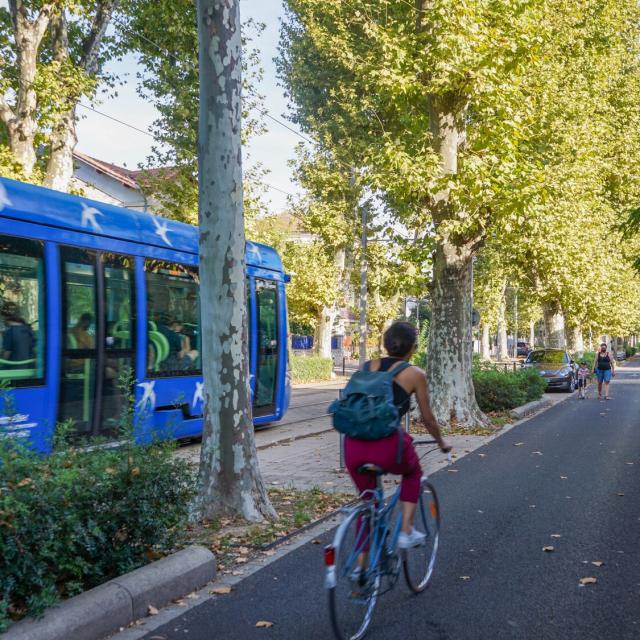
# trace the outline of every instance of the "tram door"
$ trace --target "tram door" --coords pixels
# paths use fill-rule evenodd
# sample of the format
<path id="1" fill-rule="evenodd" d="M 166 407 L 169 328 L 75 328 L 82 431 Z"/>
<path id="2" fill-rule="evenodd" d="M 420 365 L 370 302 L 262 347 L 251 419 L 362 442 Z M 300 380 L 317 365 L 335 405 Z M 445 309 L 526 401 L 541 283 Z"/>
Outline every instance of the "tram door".
<path id="1" fill-rule="evenodd" d="M 254 415 L 259 416 L 268 415 L 275 412 L 276 391 L 278 376 L 278 319 L 277 286 L 275 282 L 268 280 L 256 279 L 255 284 L 256 295 L 257 337 L 257 368 L 254 401 Z"/>
<path id="2" fill-rule="evenodd" d="M 117 436 L 127 407 L 132 379 L 135 330 L 134 313 L 133 258 L 105 252 L 97 252 L 67 247 L 61 247 L 62 302 L 62 350 L 60 395 L 58 417 L 61 422 L 71 421 L 73 431 L 80 437 L 102 436 L 107 437 Z"/>

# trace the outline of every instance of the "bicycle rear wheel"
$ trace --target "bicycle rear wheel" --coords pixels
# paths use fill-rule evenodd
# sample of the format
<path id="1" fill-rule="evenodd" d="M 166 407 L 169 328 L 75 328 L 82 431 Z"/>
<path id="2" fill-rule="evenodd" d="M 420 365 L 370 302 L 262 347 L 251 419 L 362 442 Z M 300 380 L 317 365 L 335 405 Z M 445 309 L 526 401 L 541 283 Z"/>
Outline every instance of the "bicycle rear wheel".
<path id="1" fill-rule="evenodd" d="M 363 507 L 349 515 L 338 531 L 334 540 L 335 558 L 335 577 L 329 585 L 329 609 L 333 629 L 338 640 L 359 640 L 364 636 L 370 624 L 380 588 L 381 577 L 377 567 L 369 567 L 370 554 L 366 554 L 367 559 L 362 568 L 358 560 L 359 556 L 372 547 L 372 532 L 371 521 L 374 511 L 369 507 Z"/>
<path id="2" fill-rule="evenodd" d="M 427 481 L 423 480 L 421 486 L 421 492 L 418 500 L 414 522 L 414 528 L 427 536 L 424 545 L 416 547 L 403 551 L 403 569 L 407 584 L 414 593 L 420 593 L 427 587 L 431 579 L 435 564 L 439 543 L 440 511 L 436 492 L 433 486 Z"/>

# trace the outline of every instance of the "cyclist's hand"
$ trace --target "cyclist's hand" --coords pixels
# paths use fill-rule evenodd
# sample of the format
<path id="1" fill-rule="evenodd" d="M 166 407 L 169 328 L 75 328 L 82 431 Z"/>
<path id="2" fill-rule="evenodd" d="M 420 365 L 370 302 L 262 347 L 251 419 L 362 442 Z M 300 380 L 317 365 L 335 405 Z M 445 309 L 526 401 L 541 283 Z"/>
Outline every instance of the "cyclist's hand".
<path id="1" fill-rule="evenodd" d="M 441 452 L 446 453 L 450 453 L 452 450 L 452 446 L 443 442 L 440 444 L 440 448 Z"/>

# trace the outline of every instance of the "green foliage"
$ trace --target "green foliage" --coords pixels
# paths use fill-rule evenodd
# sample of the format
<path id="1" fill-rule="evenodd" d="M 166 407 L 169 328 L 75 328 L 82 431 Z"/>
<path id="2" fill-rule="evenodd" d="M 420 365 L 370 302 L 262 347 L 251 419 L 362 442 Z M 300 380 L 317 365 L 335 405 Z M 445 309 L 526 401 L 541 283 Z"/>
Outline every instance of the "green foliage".
<path id="1" fill-rule="evenodd" d="M 537 371 L 526 369 L 522 369 L 515 372 L 505 372 L 490 368 L 479 368 L 473 370 L 473 380 L 477 402 L 483 411 L 498 411 L 511 409 L 542 397 L 547 383 Z"/>
<path id="2" fill-rule="evenodd" d="M 331 380 L 333 365 L 332 359 L 313 356 L 291 356 L 291 363 L 292 379 L 293 383 L 304 383 L 327 380 Z"/>
<path id="3" fill-rule="evenodd" d="M 427 362 L 427 349 L 428 345 L 429 323 L 428 321 L 424 320 L 418 337 L 418 343 L 416 351 L 413 356 L 411 362 L 414 365 L 426 370 Z"/>
<path id="4" fill-rule="evenodd" d="M 636 347 L 634 346 L 628 346 L 625 348 L 625 352 L 628 359 L 629 358 L 635 355 L 638 351 Z"/>
<path id="5" fill-rule="evenodd" d="M 32 451 L 24 442 L 0 436 L 0 632 L 15 620 L 25 616 L 37 616 L 59 599 L 69 597 L 143 565 L 172 549 L 179 540 L 187 519 L 195 487 L 195 473 L 187 462 L 174 457 L 174 443 L 158 443 L 142 446 L 135 445 L 130 437 L 120 441 L 119 446 L 98 446 L 79 448 L 68 442 L 70 424 L 58 426 L 52 455 L 43 456 Z M 2 391 L 3 414 L 13 414 L 11 393 L 5 387 Z M 122 416 L 125 423 L 133 418 L 129 410 Z M 129 423 L 122 431 L 131 430 Z"/>

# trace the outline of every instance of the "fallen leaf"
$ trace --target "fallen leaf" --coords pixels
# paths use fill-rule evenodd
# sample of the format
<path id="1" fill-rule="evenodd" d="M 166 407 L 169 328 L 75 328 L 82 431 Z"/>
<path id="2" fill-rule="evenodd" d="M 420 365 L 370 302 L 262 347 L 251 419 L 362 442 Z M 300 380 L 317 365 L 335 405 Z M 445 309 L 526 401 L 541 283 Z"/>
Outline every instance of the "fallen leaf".
<path id="1" fill-rule="evenodd" d="M 627 462 L 624 464 L 630 465 L 634 465 L 634 463 L 632 462 Z"/>
<path id="2" fill-rule="evenodd" d="M 579 584 L 583 586 L 586 585 L 593 584 L 597 583 L 597 579 L 594 577 L 584 577 L 579 580 Z"/>
<path id="3" fill-rule="evenodd" d="M 456 473 L 459 471 L 456 469 L 447 469 L 448 472 L 452 473 Z"/>
<path id="4" fill-rule="evenodd" d="M 148 614 L 154 616 L 154 615 L 158 615 L 159 611 L 157 608 L 150 604 L 148 607 Z"/>
<path id="5" fill-rule="evenodd" d="M 231 586 L 225 585 L 227 586 L 222 586 L 214 588 L 209 591 L 210 594 L 221 595 L 229 594 L 232 590 Z"/>
<path id="6" fill-rule="evenodd" d="M 549 537 L 556 538 L 560 538 L 562 537 L 561 534 L 551 534 L 551 536 Z"/>
<path id="7" fill-rule="evenodd" d="M 544 454 L 540 451 L 534 451 L 531 453 L 538 455 L 542 455 Z"/>
<path id="8" fill-rule="evenodd" d="M 113 475 L 117 472 L 116 471 L 113 467 L 108 467 L 105 469 L 105 473 L 109 475 Z"/>
<path id="9" fill-rule="evenodd" d="M 524 442 L 517 442 L 519 443 L 515 443 L 514 446 L 521 446 L 525 444 Z"/>
<path id="10" fill-rule="evenodd" d="M 17 483 L 17 487 L 24 487 L 33 484 L 33 482 L 32 478 L 28 477 L 26 477 L 21 480 L 21 481 Z"/>
<path id="11" fill-rule="evenodd" d="M 249 548 L 245 547 L 239 547 L 238 550 L 239 553 L 243 555 L 247 555 L 249 552 Z"/>
<path id="12" fill-rule="evenodd" d="M 317 539 L 315 539 L 311 541 L 311 544 L 317 545 L 321 544 L 321 541 Z"/>
<path id="13" fill-rule="evenodd" d="M 549 545 L 550 546 L 545 546 L 541 549 L 545 552 L 551 552 L 555 551 L 555 549 L 554 547 Z"/>
<path id="14" fill-rule="evenodd" d="M 174 601 L 174 604 L 181 607 L 187 607 L 188 605 L 185 601 L 184 599 L 179 599 Z"/>
<path id="15" fill-rule="evenodd" d="M 243 557 L 239 557 L 235 559 L 235 562 L 238 564 L 246 563 L 248 561 L 247 558 Z"/>
<path id="16" fill-rule="evenodd" d="M 624 496 L 625 494 L 621 492 L 618 492 L 616 495 L 620 497 Z"/>
<path id="17" fill-rule="evenodd" d="M 255 626 L 258 628 L 268 628 L 273 627 L 274 623 L 269 621 L 263 620 L 261 620 L 257 622 Z"/>
<path id="18" fill-rule="evenodd" d="M 470 576 L 460 576 L 460 579 L 464 580 L 462 581 L 467 581 L 471 579 Z"/>
<path id="19" fill-rule="evenodd" d="M 131 475 L 135 477 L 139 476 L 141 472 L 139 467 L 136 467 L 131 470 Z"/>
<path id="20" fill-rule="evenodd" d="M 272 549 L 271 549 L 263 552 L 263 555 L 267 556 L 271 556 L 275 555 L 276 551 Z"/>
<path id="21" fill-rule="evenodd" d="M 486 457 L 486 454 L 480 453 L 477 455 L 480 457 Z"/>
<path id="22" fill-rule="evenodd" d="M 600 567 L 604 565 L 605 563 L 602 561 L 592 561 L 591 564 L 595 566 Z"/>

